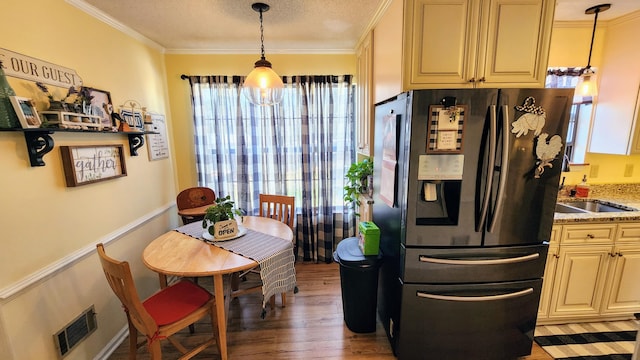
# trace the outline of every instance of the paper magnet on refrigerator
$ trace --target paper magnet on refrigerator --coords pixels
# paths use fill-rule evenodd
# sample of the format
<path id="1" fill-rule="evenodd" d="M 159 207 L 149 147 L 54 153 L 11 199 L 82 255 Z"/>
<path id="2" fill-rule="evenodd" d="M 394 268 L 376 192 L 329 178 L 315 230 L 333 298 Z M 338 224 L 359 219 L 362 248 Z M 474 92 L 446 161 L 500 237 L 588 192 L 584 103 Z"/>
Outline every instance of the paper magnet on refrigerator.
<path id="1" fill-rule="evenodd" d="M 538 160 L 536 164 L 536 168 L 534 174 L 534 178 L 540 178 L 546 167 L 553 168 L 552 162 L 560 152 L 563 146 L 562 139 L 559 135 L 554 135 L 547 141 L 549 135 L 546 133 L 542 133 L 537 139 L 537 143 L 535 149 Z"/>
<path id="2" fill-rule="evenodd" d="M 541 107 L 535 105 L 535 98 L 531 97 L 527 97 L 522 105 L 515 106 L 515 110 L 525 113 L 512 123 L 513 128 L 512 131 L 518 137 L 524 135 L 526 136 L 530 130 L 534 131 L 534 136 L 540 135 L 545 124 L 546 118 L 545 110 Z"/>

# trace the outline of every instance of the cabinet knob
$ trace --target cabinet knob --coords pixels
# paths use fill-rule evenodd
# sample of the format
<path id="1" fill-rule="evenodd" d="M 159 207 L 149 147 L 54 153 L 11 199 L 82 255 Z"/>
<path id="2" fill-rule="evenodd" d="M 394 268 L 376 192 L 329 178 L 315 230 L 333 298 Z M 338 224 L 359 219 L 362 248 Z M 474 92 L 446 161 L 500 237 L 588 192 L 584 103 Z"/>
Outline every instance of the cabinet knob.
<path id="1" fill-rule="evenodd" d="M 559 254 L 555 254 L 554 252 L 553 257 L 555 257 L 557 259 L 560 257 Z"/>
<path id="2" fill-rule="evenodd" d="M 476 82 L 475 78 L 472 78 L 467 81 L 471 83 L 472 83 Z"/>
<path id="3" fill-rule="evenodd" d="M 620 252 L 617 253 L 618 257 L 622 257 L 624 255 Z"/>
<path id="4" fill-rule="evenodd" d="M 609 255 L 610 257 L 614 257 L 618 254 L 616 253 L 611 253 L 610 251 Z"/>
<path id="5" fill-rule="evenodd" d="M 592 234 L 587 234 L 587 238 L 592 239 L 593 239 L 596 237 Z"/>
<path id="6" fill-rule="evenodd" d="M 483 77 L 479 79 L 478 82 L 485 82 L 486 81 L 485 77 Z"/>

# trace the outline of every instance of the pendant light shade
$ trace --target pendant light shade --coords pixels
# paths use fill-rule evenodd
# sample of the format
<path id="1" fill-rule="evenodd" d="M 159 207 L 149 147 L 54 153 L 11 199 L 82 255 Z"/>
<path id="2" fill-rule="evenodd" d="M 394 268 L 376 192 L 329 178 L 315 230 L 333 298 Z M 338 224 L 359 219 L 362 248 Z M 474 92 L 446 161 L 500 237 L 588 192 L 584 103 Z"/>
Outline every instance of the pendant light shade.
<path id="1" fill-rule="evenodd" d="M 585 14 L 592 15 L 590 14 L 595 14 L 588 60 L 588 64 L 582 71 L 575 89 L 575 94 L 584 97 L 592 97 L 597 96 L 598 92 L 597 85 L 597 77 L 595 72 L 591 68 L 590 62 L 592 54 L 594 40 L 598 16 L 599 13 L 607 10 L 611 7 L 611 4 L 601 4 L 589 8 L 585 10 Z"/>
<path id="2" fill-rule="evenodd" d="M 282 80 L 275 71 L 272 70 L 272 66 L 270 62 L 266 60 L 264 50 L 263 19 L 262 13 L 269 10 L 269 5 L 262 3 L 254 3 L 251 8 L 260 13 L 261 48 L 261 58 L 255 64 L 255 68 L 246 76 L 243 86 L 243 93 L 252 104 L 263 106 L 275 105 L 282 101 L 284 86 Z"/>

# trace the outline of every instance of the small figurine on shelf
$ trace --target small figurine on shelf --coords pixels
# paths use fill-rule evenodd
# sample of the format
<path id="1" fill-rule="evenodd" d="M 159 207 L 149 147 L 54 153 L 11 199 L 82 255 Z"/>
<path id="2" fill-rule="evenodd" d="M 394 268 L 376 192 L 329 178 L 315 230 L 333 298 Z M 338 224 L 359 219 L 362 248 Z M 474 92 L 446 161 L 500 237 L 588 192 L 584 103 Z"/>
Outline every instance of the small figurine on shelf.
<path id="1" fill-rule="evenodd" d="M 122 118 L 118 113 L 112 111 L 111 115 L 114 125 L 115 128 L 117 128 L 117 131 L 124 132 L 130 132 L 131 130 L 130 126 Z"/>

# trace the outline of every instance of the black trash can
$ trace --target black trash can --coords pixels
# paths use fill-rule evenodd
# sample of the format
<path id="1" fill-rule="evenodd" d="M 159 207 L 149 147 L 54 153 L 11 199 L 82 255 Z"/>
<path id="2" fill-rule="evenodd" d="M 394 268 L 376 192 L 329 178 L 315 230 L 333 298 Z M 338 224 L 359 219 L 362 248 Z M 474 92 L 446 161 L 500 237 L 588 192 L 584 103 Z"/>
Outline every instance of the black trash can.
<path id="1" fill-rule="evenodd" d="M 378 272 L 381 261 L 382 255 L 364 256 L 358 245 L 358 237 L 353 237 L 342 240 L 334 253 L 334 260 L 340 264 L 340 273 L 343 311 L 345 323 L 350 330 L 356 333 L 367 333 L 376 331 L 376 319 Z"/>

